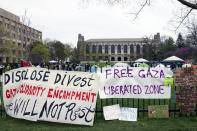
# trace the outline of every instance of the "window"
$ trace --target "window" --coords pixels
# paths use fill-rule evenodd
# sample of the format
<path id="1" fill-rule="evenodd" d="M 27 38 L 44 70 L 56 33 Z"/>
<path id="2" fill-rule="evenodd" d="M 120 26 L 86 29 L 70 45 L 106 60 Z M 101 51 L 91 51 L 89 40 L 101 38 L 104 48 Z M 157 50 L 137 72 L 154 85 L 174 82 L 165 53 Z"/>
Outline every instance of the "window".
<path id="1" fill-rule="evenodd" d="M 14 33 L 12 35 L 13 39 L 17 38 L 16 37 Z"/>
<path id="2" fill-rule="evenodd" d="M 96 53 L 96 46 L 94 44 L 92 47 L 92 53 Z"/>
<path id="3" fill-rule="evenodd" d="M 86 53 L 89 53 L 89 45 L 86 45 Z"/>
<path id="4" fill-rule="evenodd" d="M 140 45 L 137 45 L 136 49 L 137 48 L 136 50 L 138 51 L 136 52 L 140 54 Z"/>
<path id="5" fill-rule="evenodd" d="M 130 52 L 131 54 L 134 53 L 134 49 L 133 45 L 130 45 Z"/>
<path id="6" fill-rule="evenodd" d="M 99 45 L 99 48 L 98 53 L 101 53 L 102 55 L 102 45 Z"/>
<path id="7" fill-rule="evenodd" d="M 18 36 L 18 40 L 21 40 L 21 38 L 19 34 Z"/>
<path id="8" fill-rule="evenodd" d="M 124 53 L 127 53 L 127 45 L 124 45 Z"/>
<path id="9" fill-rule="evenodd" d="M 118 54 L 121 54 L 121 45 L 118 45 Z"/>
<path id="10" fill-rule="evenodd" d="M 113 45 L 111 45 L 111 53 L 114 54 L 115 52 L 115 46 Z"/>
<path id="11" fill-rule="evenodd" d="M 21 31 L 19 27 L 17 28 L 17 32 L 20 32 Z"/>
<path id="12" fill-rule="evenodd" d="M 15 26 L 12 25 L 11 29 L 12 27 L 12 31 L 15 31 Z"/>
<path id="13" fill-rule="evenodd" d="M 108 45 L 105 45 L 105 53 L 108 54 Z"/>
<path id="14" fill-rule="evenodd" d="M 5 23 L 5 26 L 8 30 L 9 28 L 9 24 Z"/>

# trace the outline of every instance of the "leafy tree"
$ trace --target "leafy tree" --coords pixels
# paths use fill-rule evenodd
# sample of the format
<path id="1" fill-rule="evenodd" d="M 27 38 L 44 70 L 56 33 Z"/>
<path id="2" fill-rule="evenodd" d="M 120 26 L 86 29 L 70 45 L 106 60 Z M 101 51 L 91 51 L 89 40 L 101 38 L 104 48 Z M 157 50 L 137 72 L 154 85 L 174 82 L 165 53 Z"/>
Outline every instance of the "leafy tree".
<path id="1" fill-rule="evenodd" d="M 177 48 L 177 44 L 176 46 L 175 43 L 172 37 L 170 37 L 168 38 L 163 41 L 162 42 L 162 46 L 160 50 L 164 55 L 164 59 L 165 58 L 169 56 L 171 56 L 171 52 L 172 52 L 176 51 L 178 47 Z"/>
<path id="2" fill-rule="evenodd" d="M 75 47 L 71 52 L 70 58 L 72 59 L 70 59 L 72 63 L 79 63 L 79 59 L 77 55 L 77 48 Z"/>
<path id="3" fill-rule="evenodd" d="M 63 61 L 65 60 L 69 53 L 69 49 L 66 48 L 64 44 L 59 41 L 51 41 L 47 43 L 49 44 L 48 45 L 50 50 L 50 55 L 51 59 L 57 60 L 60 61 L 60 60 Z"/>
<path id="4" fill-rule="evenodd" d="M 176 39 L 176 45 L 179 47 L 177 48 L 181 48 L 185 46 L 185 41 L 182 36 L 180 32 L 178 35 L 177 41 Z"/>
<path id="5" fill-rule="evenodd" d="M 47 45 L 42 43 L 43 42 L 38 41 L 36 42 L 32 43 L 34 44 L 29 45 L 30 53 L 30 61 L 34 64 L 44 63 L 48 63 L 50 55 L 48 46 Z"/>

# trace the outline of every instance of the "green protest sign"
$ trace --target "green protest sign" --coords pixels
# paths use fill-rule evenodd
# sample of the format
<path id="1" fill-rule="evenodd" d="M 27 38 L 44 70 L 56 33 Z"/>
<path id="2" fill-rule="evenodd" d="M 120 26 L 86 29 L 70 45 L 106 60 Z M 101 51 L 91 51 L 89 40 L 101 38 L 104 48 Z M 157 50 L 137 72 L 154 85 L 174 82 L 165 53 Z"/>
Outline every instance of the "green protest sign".
<path id="1" fill-rule="evenodd" d="M 167 86 L 171 85 L 171 87 L 174 83 L 174 78 L 164 78 L 164 85 Z"/>

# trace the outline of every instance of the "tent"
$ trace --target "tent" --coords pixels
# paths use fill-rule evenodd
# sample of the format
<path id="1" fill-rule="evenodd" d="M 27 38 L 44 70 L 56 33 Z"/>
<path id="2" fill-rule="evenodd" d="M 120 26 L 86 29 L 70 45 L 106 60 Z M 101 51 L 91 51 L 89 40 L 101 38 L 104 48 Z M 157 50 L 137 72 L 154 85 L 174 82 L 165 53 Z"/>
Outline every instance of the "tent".
<path id="1" fill-rule="evenodd" d="M 97 65 L 92 65 L 91 68 L 99 68 L 99 66 Z"/>
<path id="2" fill-rule="evenodd" d="M 130 66 L 126 63 L 119 63 L 121 62 L 117 63 L 112 67 L 128 67 Z"/>
<path id="3" fill-rule="evenodd" d="M 75 71 L 84 71 L 85 73 L 85 67 L 81 66 L 76 66 L 75 69 Z"/>
<path id="4" fill-rule="evenodd" d="M 175 56 L 170 56 L 172 57 L 169 57 L 163 60 L 162 62 L 184 62 L 184 60 L 180 58 Z"/>
<path id="5" fill-rule="evenodd" d="M 145 63 L 141 63 L 141 65 L 140 63 L 138 67 L 149 67 L 149 65 Z"/>
<path id="6" fill-rule="evenodd" d="M 137 63 L 149 63 L 149 61 L 145 59 L 141 58 L 138 59 L 134 62 Z"/>
<path id="7" fill-rule="evenodd" d="M 0 69 L 3 68 L 5 67 L 2 65 L 0 65 Z"/>
<path id="8" fill-rule="evenodd" d="M 183 63 L 182 68 L 188 68 L 193 66 L 190 64 L 184 64 Z"/>
<path id="9" fill-rule="evenodd" d="M 154 68 L 164 68 L 165 66 L 166 65 L 160 64 L 159 64 Z"/>
<path id="10" fill-rule="evenodd" d="M 54 63 L 56 63 L 58 62 L 54 60 L 52 60 L 50 61 L 48 62 L 52 64 Z"/>

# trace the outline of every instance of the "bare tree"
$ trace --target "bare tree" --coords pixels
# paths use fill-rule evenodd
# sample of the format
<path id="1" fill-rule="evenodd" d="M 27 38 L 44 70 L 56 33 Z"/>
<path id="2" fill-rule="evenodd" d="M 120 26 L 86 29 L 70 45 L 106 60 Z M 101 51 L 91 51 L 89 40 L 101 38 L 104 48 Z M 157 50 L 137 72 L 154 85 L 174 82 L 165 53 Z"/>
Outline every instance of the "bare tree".
<path id="1" fill-rule="evenodd" d="M 21 31 L 23 31 L 23 34 L 27 34 L 25 35 L 30 37 L 29 31 L 27 27 L 29 27 L 31 24 L 31 19 L 30 21 L 31 17 L 32 16 L 28 16 L 28 11 L 29 10 L 25 9 L 24 13 L 21 17 L 21 22 L 22 26 L 21 27 Z M 28 46 L 27 44 L 26 41 L 27 43 L 27 38 L 24 38 L 24 35 L 23 38 L 23 43 L 25 46 L 26 47 L 25 50 L 26 53 L 23 53 L 27 56 L 25 56 L 28 61 L 30 59 L 30 55 L 31 45 L 30 46 L 31 42 Z"/>
<path id="2" fill-rule="evenodd" d="M 118 5 L 122 4 L 126 4 L 124 3 L 130 4 L 132 1 L 132 3 L 135 7 L 135 11 L 130 12 L 128 13 L 134 15 L 134 20 L 138 18 L 139 14 L 143 11 L 144 8 L 148 6 L 150 7 L 153 2 L 157 0 L 95 0 L 109 5 L 115 6 L 114 5 L 120 4 Z M 183 8 L 180 10 L 182 10 L 179 15 L 178 17 L 179 17 L 178 21 L 176 21 L 176 25 L 175 30 L 176 32 L 183 23 L 184 23 L 191 13 L 192 12 L 195 10 L 197 10 L 197 0 L 173 0 L 171 1 L 177 2 L 181 4 Z M 86 2 L 90 0 L 82 0 Z M 177 24 L 178 22 L 178 26 Z M 164 6 L 165 8 L 165 5 Z M 184 8 L 185 7 L 187 8 Z"/>

